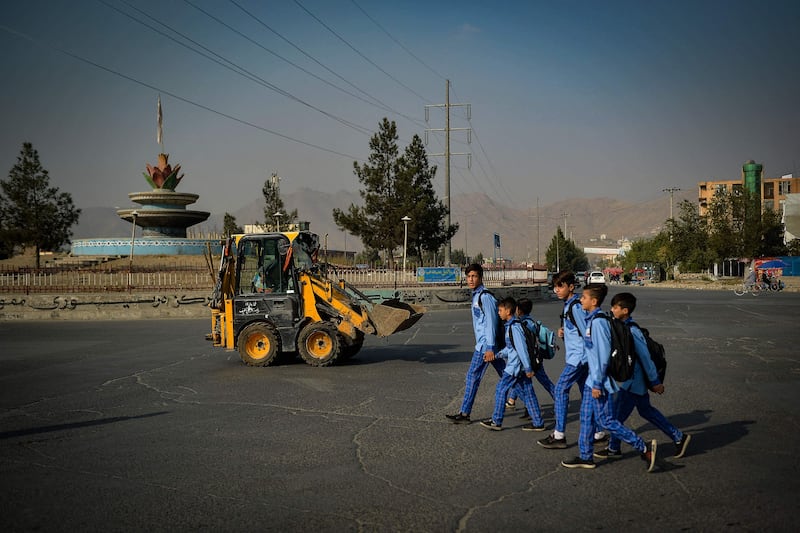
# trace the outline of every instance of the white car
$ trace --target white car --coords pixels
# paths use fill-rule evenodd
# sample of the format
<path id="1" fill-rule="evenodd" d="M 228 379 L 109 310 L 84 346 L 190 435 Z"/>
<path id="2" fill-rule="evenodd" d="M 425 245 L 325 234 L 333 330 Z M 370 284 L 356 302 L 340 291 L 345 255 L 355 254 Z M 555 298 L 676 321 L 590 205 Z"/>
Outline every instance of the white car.
<path id="1" fill-rule="evenodd" d="M 600 283 L 605 285 L 606 281 L 603 272 L 599 271 L 592 271 L 588 276 L 587 280 L 587 284 Z"/>

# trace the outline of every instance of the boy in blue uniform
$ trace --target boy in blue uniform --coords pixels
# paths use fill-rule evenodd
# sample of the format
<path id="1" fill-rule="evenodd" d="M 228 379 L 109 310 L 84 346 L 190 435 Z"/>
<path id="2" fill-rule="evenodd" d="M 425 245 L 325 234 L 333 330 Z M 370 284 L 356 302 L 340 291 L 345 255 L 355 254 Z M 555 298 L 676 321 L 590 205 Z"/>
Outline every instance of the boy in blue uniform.
<path id="1" fill-rule="evenodd" d="M 531 315 L 533 304 L 531 300 L 527 298 L 522 298 L 517 301 L 517 311 L 516 315 L 520 322 L 532 332 L 538 334 L 535 320 Z M 547 374 L 542 364 L 534 373 L 534 376 L 545 389 L 552 398 L 554 398 L 554 390 L 555 386 Z M 516 400 L 518 396 L 516 390 L 512 389 L 506 403 L 506 408 L 513 409 L 516 404 Z M 533 423 L 523 427 L 523 430 L 534 430 Z M 531 415 L 527 412 L 523 415 L 523 419 L 530 419 Z"/>
<path id="2" fill-rule="evenodd" d="M 631 379 L 619 384 L 620 390 L 616 393 L 615 404 L 616 417 L 621 424 L 626 421 L 635 407 L 641 417 L 650 422 L 664 433 L 675 443 L 676 449 L 675 457 L 679 458 L 685 455 L 691 436 L 682 432 L 672 424 L 668 420 L 661 412 L 651 405 L 648 390 L 648 382 L 651 391 L 663 395 L 664 385 L 659 381 L 656 368 L 651 358 L 644 335 L 631 316 L 636 306 L 636 297 L 630 293 L 618 293 L 611 299 L 611 311 L 614 317 L 632 326 L 631 331 L 638 360 Z M 622 456 L 619 439 L 612 437 L 607 448 L 594 453 L 595 458 L 618 458 Z"/>
<path id="3" fill-rule="evenodd" d="M 471 264 L 465 268 L 465 275 L 468 287 L 472 290 L 472 302 L 471 307 L 473 327 L 476 341 L 474 351 L 466 377 L 466 384 L 463 401 L 458 413 L 444 415 L 455 424 L 470 424 L 470 413 L 481 381 L 487 369 L 491 364 L 501 378 L 506 361 L 495 357 L 495 339 L 498 326 L 499 328 L 496 300 L 494 296 L 486 290 L 482 283 L 483 269 L 479 264 Z"/>
<path id="4" fill-rule="evenodd" d="M 491 420 L 480 421 L 481 425 L 492 430 L 501 430 L 503 420 L 506 397 L 512 389 L 523 398 L 526 407 L 531 414 L 533 419 L 531 429 L 535 431 L 544 431 L 545 427 L 542 420 L 539 404 L 532 385 L 533 370 L 527 348 L 523 326 L 515 316 L 517 305 L 513 298 L 508 297 L 500 301 L 498 305 L 498 317 L 505 322 L 505 347 L 496 354 L 497 357 L 506 361 L 504 371 L 496 388 L 494 413 Z"/>
<path id="5" fill-rule="evenodd" d="M 566 355 L 566 364 L 553 391 L 555 418 L 555 427 L 553 433 L 544 439 L 537 441 L 540 446 L 550 449 L 565 449 L 567 445 L 564 432 L 566 424 L 570 388 L 577 383 L 582 394 L 588 373 L 588 368 L 584 348 L 583 333 L 586 328 L 585 314 L 580 304 L 580 296 L 574 293 L 576 282 L 574 273 L 570 271 L 561 271 L 553 279 L 554 291 L 560 300 L 565 301 L 561 317 L 562 325 L 558 332 L 558 336 L 563 339 Z M 605 438 L 604 433 L 598 432 L 595 436 L 595 441 L 602 442 Z"/>
<path id="6" fill-rule="evenodd" d="M 647 463 L 647 471 L 651 473 L 655 466 L 657 443 L 653 439 L 648 446 L 641 437 L 614 418 L 612 400 L 611 396 L 619 390 L 617 383 L 606 374 L 611 352 L 611 330 L 607 319 L 598 316 L 601 312 L 600 306 L 607 294 L 609 288 L 604 284 L 589 284 L 584 288 L 580 299 L 581 305 L 586 314 L 586 327 L 584 337 L 588 367 L 588 376 L 585 384 L 581 405 L 580 417 L 579 456 L 571 460 L 561 461 L 562 466 L 569 468 L 595 468 L 593 457 L 593 436 L 596 425 L 605 428 L 615 437 L 629 444 L 639 451 L 643 460 Z"/>

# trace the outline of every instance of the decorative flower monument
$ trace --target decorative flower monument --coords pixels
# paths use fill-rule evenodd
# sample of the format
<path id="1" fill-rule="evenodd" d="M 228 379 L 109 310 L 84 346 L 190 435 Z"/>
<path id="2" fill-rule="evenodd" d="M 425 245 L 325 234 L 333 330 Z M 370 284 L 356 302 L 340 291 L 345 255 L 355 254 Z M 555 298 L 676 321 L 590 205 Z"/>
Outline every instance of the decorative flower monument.
<path id="1" fill-rule="evenodd" d="M 132 209 L 121 209 L 116 212 L 121 218 L 142 228 L 142 237 L 171 237 L 186 238 L 186 228 L 204 221 L 209 217 L 210 212 L 187 210 L 186 206 L 195 203 L 200 196 L 196 194 L 175 192 L 175 188 L 184 176 L 180 173 L 180 164 L 172 168 L 168 161 L 169 154 L 159 153 L 157 166 L 146 165 L 147 173 L 143 173 L 146 180 L 152 187 L 152 191 L 128 193 L 129 199 L 143 207 Z"/>
<path id="2" fill-rule="evenodd" d="M 202 255 L 210 247 L 214 253 L 219 253 L 221 247 L 219 239 L 187 239 L 186 228 L 204 221 L 209 217 L 210 212 L 187 210 L 186 206 L 195 203 L 200 196 L 196 194 L 175 192 L 175 189 L 184 176 L 180 172 L 180 164 L 173 168 L 168 162 L 169 155 L 165 153 L 162 137 L 162 114 L 160 96 L 158 97 L 158 122 L 157 141 L 161 148 L 156 166 L 146 165 L 145 179 L 151 187 L 151 191 L 129 193 L 129 198 L 141 207 L 116 210 L 119 217 L 133 224 L 130 239 L 110 238 L 76 239 L 72 241 L 71 255 L 81 256 L 164 255 Z M 136 226 L 143 228 L 141 237 L 136 237 Z"/>

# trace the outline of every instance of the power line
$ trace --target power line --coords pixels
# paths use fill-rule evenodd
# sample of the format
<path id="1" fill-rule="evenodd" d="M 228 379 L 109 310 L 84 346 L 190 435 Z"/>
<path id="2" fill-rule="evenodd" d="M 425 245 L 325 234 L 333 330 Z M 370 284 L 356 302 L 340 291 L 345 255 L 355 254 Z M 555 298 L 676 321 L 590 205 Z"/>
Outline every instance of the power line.
<path id="1" fill-rule="evenodd" d="M 516 204 L 511 194 L 509 193 L 495 168 L 478 135 L 477 130 L 474 125 L 471 118 L 471 113 L 466 118 L 472 131 L 475 135 L 476 140 L 483 155 L 486 159 L 488 165 L 494 176 L 494 179 L 512 207 Z M 488 174 L 481 164 L 479 159 L 476 158 L 477 163 L 487 180 L 491 180 Z M 457 98 L 457 92 L 453 89 L 454 95 L 455 93 Z"/>
<path id="2" fill-rule="evenodd" d="M 393 111 L 380 104 L 379 105 L 344 88 L 314 73 L 272 50 L 228 24 L 219 18 L 198 6 L 188 0 L 183 0 L 187 4 L 246 40 L 260 48 L 266 52 L 325 84 L 330 86 L 337 90 L 369 105 L 376 107 L 385 111 Z M 231 2 L 236 5 L 252 18 L 254 17 L 235 2 Z"/>
<path id="3" fill-rule="evenodd" d="M 26 34 L 0 24 L 0 29 L 29 41 L 37 45 L 57 51 L 74 59 L 154 91 L 170 96 L 175 99 L 204 110 L 253 128 L 285 139 L 294 142 L 329 153 L 358 161 L 365 162 L 362 158 L 327 148 L 283 134 L 233 116 L 186 98 L 160 87 L 142 81 L 95 62 L 55 45 L 34 38 Z"/>
<path id="4" fill-rule="evenodd" d="M 345 39 L 336 32 L 310 11 L 297 0 L 293 1 L 310 16 L 346 45 L 357 54 L 370 64 L 401 86 L 422 100 L 427 102 L 428 100 L 408 86 L 385 70 L 366 56 Z"/>
<path id="5" fill-rule="evenodd" d="M 351 82 L 327 66 L 273 28 L 268 25 L 262 20 L 254 14 L 246 9 L 234 0 L 228 0 L 234 5 L 256 22 L 294 48 L 309 59 L 339 79 L 352 87 L 359 92 L 375 102 L 370 104 L 386 111 L 388 111 L 402 117 L 419 126 L 423 125 L 419 120 L 402 113 L 394 109 L 382 101 Z M 188 3 L 188 0 L 183 0 Z"/>
<path id="6" fill-rule="evenodd" d="M 354 5 L 371 21 L 389 37 L 394 42 L 412 57 L 434 74 L 443 79 L 447 78 L 438 72 L 416 55 L 390 33 L 361 7 L 355 0 L 351 0 Z"/>
<path id="7" fill-rule="evenodd" d="M 175 29 L 157 20 L 155 21 L 162 26 L 221 59 L 221 61 L 207 55 L 178 40 L 174 37 L 125 12 L 103 0 L 96 0 L 102 4 L 136 22 L 201 56 L 235 73 L 301 104 L 365 135 L 372 134 L 373 130 L 348 121 L 324 110 L 267 81 L 228 59 L 220 55 Z M 126 2 L 125 0 L 120 1 L 144 16 L 149 16 L 144 12 Z"/>

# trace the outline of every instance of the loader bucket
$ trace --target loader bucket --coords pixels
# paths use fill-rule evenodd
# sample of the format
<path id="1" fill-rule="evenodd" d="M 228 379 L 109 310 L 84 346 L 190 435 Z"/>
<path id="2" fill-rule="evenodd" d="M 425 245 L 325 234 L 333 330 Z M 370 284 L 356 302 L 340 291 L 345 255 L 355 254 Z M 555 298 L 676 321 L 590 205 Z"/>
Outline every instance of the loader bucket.
<path id="1" fill-rule="evenodd" d="M 425 312 L 425 307 L 411 304 L 395 299 L 391 299 L 379 304 L 374 305 L 369 312 L 370 318 L 376 329 L 376 334 L 382 337 L 386 337 L 409 328 L 417 322 Z"/>

